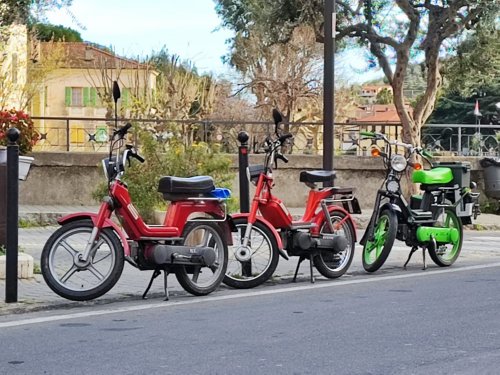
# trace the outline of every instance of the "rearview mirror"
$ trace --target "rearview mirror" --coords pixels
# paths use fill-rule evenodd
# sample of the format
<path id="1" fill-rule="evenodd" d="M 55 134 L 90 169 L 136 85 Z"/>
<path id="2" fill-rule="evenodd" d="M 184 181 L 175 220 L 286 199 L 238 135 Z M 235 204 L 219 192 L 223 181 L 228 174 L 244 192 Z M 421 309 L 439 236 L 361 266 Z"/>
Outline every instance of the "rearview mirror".
<path id="1" fill-rule="evenodd" d="M 112 91 L 114 101 L 115 103 L 116 104 L 118 100 L 121 96 L 121 94 L 119 86 L 117 81 L 113 81 L 113 93 Z"/>
<path id="2" fill-rule="evenodd" d="M 284 120 L 282 115 L 278 109 L 274 108 L 272 112 L 273 120 L 274 118 L 275 125 L 277 125 Z"/>

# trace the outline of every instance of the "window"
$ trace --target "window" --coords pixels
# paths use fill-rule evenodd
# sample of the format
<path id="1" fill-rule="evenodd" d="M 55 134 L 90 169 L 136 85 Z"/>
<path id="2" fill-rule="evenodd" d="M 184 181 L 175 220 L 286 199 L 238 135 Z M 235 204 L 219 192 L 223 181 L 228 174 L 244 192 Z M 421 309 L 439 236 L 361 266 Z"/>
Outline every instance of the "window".
<path id="1" fill-rule="evenodd" d="M 97 102 L 97 92 L 95 88 L 85 87 L 65 87 L 65 102 L 67 107 L 95 107 Z"/>
<path id="2" fill-rule="evenodd" d="M 18 57 L 16 53 L 15 53 L 13 54 L 12 55 L 12 62 L 11 66 L 12 72 L 11 70 L 12 78 L 12 83 L 17 83 L 18 79 L 18 73 L 17 75 L 18 69 Z"/>

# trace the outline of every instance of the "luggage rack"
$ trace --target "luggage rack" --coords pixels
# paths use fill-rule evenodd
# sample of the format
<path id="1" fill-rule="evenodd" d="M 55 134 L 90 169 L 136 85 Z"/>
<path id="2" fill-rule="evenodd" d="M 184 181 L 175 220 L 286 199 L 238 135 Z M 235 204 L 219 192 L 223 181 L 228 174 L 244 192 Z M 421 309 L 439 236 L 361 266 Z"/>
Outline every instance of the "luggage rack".
<path id="1" fill-rule="evenodd" d="M 354 196 L 355 188 L 333 188 L 333 197 L 324 199 L 321 204 L 331 205 L 337 203 L 341 203 L 344 209 L 348 212 L 352 214 L 361 214 L 361 210 L 357 198 Z"/>

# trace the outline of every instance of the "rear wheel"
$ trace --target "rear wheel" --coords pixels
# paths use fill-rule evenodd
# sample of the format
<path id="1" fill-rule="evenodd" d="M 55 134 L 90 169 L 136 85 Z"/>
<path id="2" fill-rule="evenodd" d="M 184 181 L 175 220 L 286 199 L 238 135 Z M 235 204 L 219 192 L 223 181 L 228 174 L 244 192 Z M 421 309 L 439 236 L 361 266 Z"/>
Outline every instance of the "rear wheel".
<path id="1" fill-rule="evenodd" d="M 374 233 L 374 237 L 372 241 L 366 241 L 363 250 L 363 254 L 362 261 L 364 269 L 368 272 L 375 272 L 384 264 L 388 257 L 394 243 L 396 237 L 398 224 L 396 214 L 389 210 L 384 210 L 380 215 L 375 224 Z"/>
<path id="2" fill-rule="evenodd" d="M 428 247 L 429 255 L 436 265 L 443 267 L 452 265 L 456 260 L 460 254 L 463 241 L 463 229 L 462 222 L 453 209 L 447 208 L 438 210 L 434 214 L 434 219 L 436 220 L 435 227 L 454 228 L 458 231 L 458 238 L 452 243 L 436 243 L 436 248 L 432 242 Z"/>
<path id="3" fill-rule="evenodd" d="M 236 288 L 243 289 L 255 287 L 263 283 L 271 277 L 275 270 L 279 260 L 278 245 L 273 233 L 267 226 L 258 221 L 253 224 L 251 229 L 248 247 L 243 250 L 242 245 L 247 225 L 247 218 L 242 217 L 233 220 L 238 232 L 233 232 L 233 245 L 229 252 L 229 258 L 227 270 L 223 282 L 227 285 Z M 249 260 L 241 261 L 242 255 L 247 252 Z"/>
<path id="4" fill-rule="evenodd" d="M 344 212 L 333 210 L 330 214 L 331 220 L 334 230 L 333 235 L 345 236 L 347 243 L 347 247 L 342 252 L 335 252 L 328 250 L 321 250 L 318 255 L 314 258 L 314 265 L 322 276 L 329 278 L 337 278 L 343 275 L 348 269 L 354 257 L 355 241 L 355 230 L 350 220 L 347 220 L 347 216 Z M 321 236 L 327 238 L 332 235 L 330 228 L 327 222 L 325 220 L 320 227 L 320 232 Z"/>
<path id="5" fill-rule="evenodd" d="M 90 256 L 88 262 L 83 262 L 80 258 L 91 236 L 94 225 L 90 220 L 81 220 L 65 224 L 53 233 L 44 246 L 41 256 L 41 268 L 42 274 L 48 286 L 56 293 L 62 297 L 76 301 L 82 301 L 94 299 L 103 295 L 113 287 L 120 277 L 124 264 L 124 257 L 123 248 L 115 233 L 109 228 L 102 229 L 90 252 Z"/>
<path id="6" fill-rule="evenodd" d="M 200 221 L 196 222 L 191 222 L 186 225 L 182 235 L 184 239 L 184 245 L 195 247 L 210 247 L 214 249 L 216 258 L 214 263 L 211 267 L 193 266 L 179 266 L 175 272 L 177 280 L 186 291 L 194 295 L 199 296 L 206 295 L 214 291 L 221 283 L 226 271 L 228 254 L 227 245 L 223 238 L 223 234 L 219 226 L 213 222 L 207 222 Z"/>

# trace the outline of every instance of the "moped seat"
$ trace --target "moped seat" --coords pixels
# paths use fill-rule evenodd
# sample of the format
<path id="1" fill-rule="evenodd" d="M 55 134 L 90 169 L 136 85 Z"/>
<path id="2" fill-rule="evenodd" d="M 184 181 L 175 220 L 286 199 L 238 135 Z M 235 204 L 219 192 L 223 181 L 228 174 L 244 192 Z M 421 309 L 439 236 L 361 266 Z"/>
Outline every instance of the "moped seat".
<path id="1" fill-rule="evenodd" d="M 438 167 L 430 170 L 415 170 L 412 175 L 412 181 L 415 183 L 419 183 L 427 185 L 447 184 L 453 180 L 453 174 L 451 168 L 442 167 Z"/>
<path id="2" fill-rule="evenodd" d="M 300 174 L 300 182 L 310 183 L 321 182 L 333 182 L 335 178 L 336 174 L 336 172 L 334 171 L 320 170 L 315 170 L 311 171 L 302 171 Z"/>
<path id="3" fill-rule="evenodd" d="M 192 195 L 205 194 L 209 193 L 215 189 L 213 178 L 209 176 L 197 176 L 185 178 L 179 177 L 169 176 L 165 176 L 161 177 L 159 181 L 158 192 L 165 194 L 188 194 Z"/>

